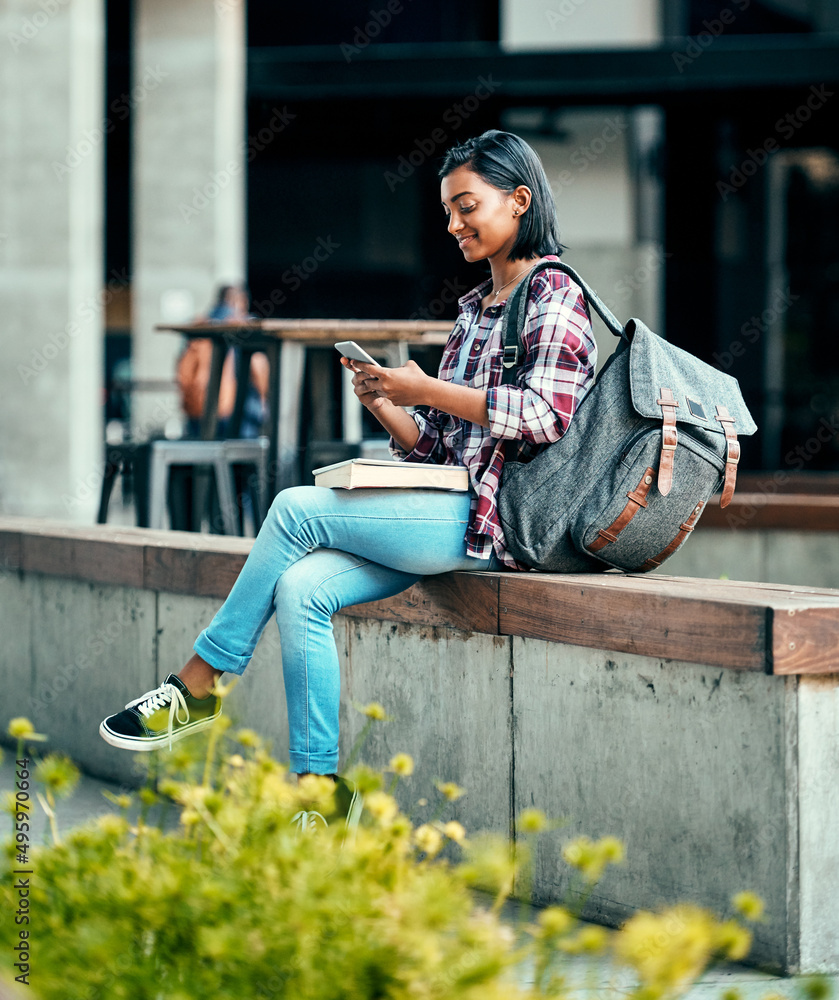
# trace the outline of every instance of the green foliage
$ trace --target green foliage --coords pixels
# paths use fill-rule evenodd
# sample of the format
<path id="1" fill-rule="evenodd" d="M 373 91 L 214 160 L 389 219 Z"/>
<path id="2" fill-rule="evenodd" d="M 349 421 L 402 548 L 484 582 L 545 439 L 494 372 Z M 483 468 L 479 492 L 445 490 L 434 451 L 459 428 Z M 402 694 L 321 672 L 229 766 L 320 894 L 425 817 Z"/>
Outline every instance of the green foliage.
<path id="1" fill-rule="evenodd" d="M 501 906 L 529 863 L 529 839 L 550 826 L 543 815 L 532 810 L 520 817 L 520 840 L 514 851 L 503 838 L 469 838 L 460 823 L 435 818 L 415 828 L 392 796 L 395 782 L 413 772 L 413 760 L 401 754 L 390 763 L 390 792 L 385 791 L 386 776 L 359 765 L 353 776 L 366 793 L 362 824 L 353 836 L 336 814 L 332 781 L 315 777 L 291 782 L 286 769 L 269 756 L 258 737 L 248 731 L 211 735 L 204 764 L 183 748 L 159 758 L 169 764 L 139 795 L 140 815 L 132 825 L 129 796 L 111 797 L 121 814 L 108 814 L 33 852 L 30 997 L 46 1000 L 235 1000 L 246 998 L 437 1000 L 504 1000 L 564 996 L 563 960 L 568 953 L 609 953 L 638 972 L 637 1000 L 676 997 L 716 957 L 742 957 L 749 947 L 750 933 L 733 919 L 721 923 L 695 906 L 635 916 L 618 933 L 582 924 L 569 908 L 551 907 L 532 925 L 514 930 L 499 917 Z M 591 886 L 608 864 L 621 862 L 623 846 L 611 837 L 595 843 L 583 838 L 566 846 L 565 857 L 583 883 Z M 0 920 L 0 981 L 14 979 L 12 948 L 19 931 L 12 920 Z M 39 771 L 50 793 L 62 794 L 73 782 L 73 772 L 56 757 Z M 0 887 L 2 913 L 13 912 L 16 896 L 7 862 Z M 293 818 L 315 812 L 333 820 L 304 835 Z M 459 844 L 465 859 L 454 864 L 437 856 L 446 844 Z M 741 911 L 760 916 L 761 902 L 751 895 L 738 898 Z M 524 961 L 534 971 L 532 987 L 515 985 Z M 166 829 L 164 811 L 174 802 L 180 814 L 175 829 Z M 493 906 L 476 904 L 478 886 L 494 895 Z M 440 787 L 445 802 L 462 793 L 455 784 Z"/>

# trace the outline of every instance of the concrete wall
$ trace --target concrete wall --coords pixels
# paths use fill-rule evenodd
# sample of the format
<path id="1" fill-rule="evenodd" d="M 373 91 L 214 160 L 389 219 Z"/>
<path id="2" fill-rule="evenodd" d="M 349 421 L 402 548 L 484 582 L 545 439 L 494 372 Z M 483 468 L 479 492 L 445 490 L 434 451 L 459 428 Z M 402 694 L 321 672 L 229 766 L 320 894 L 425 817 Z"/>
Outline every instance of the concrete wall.
<path id="1" fill-rule="evenodd" d="M 416 756 L 417 773 L 399 789 L 402 806 L 418 819 L 424 814 L 418 798 L 435 799 L 434 779 L 455 780 L 470 792 L 450 811 L 471 830 L 509 831 L 513 814 L 533 805 L 568 823 L 542 839 L 537 852 L 533 895 L 539 902 L 560 901 L 569 892 L 569 874 L 559 857 L 562 843 L 578 834 L 619 836 L 627 843 L 627 862 L 607 873 L 584 909 L 584 916 L 615 926 L 635 909 L 690 899 L 725 914 L 732 893 L 751 888 L 766 900 L 769 921 L 758 926 L 751 959 L 790 971 L 839 971 L 839 788 L 834 780 L 839 759 L 839 675 L 780 677 L 453 629 L 338 616 L 334 620 L 342 667 L 342 752 L 344 757 L 364 721 L 351 705 L 381 700 L 393 718 L 375 729 L 363 757 L 381 767 L 399 750 Z M 0 570 L 0 612 L 2 624 L 0 732 L 12 715 L 24 714 L 92 773 L 131 783 L 137 782 L 136 755 L 108 747 L 97 735 L 99 721 L 180 667 L 220 601 Z M 277 757 L 286 758 L 287 737 L 279 642 L 271 622 L 244 677 L 232 693 L 226 710 L 272 740 Z"/>
<path id="2" fill-rule="evenodd" d="M 0 512 L 92 521 L 97 493 L 89 485 L 101 472 L 101 388 L 103 380 L 103 159 L 106 130 L 103 93 L 104 42 L 102 0 L 75 0 L 43 6 L 20 0 L 9 0 L 0 7 L 0 178 L 0 383 Z"/>

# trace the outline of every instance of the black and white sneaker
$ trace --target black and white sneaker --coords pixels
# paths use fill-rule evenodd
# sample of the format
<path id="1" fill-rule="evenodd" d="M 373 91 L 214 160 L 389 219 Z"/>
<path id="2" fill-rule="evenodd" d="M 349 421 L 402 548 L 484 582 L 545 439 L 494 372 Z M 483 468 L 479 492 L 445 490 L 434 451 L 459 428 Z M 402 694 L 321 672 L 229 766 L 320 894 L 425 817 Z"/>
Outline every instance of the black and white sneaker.
<path id="1" fill-rule="evenodd" d="M 166 745 L 171 749 L 173 742 L 210 726 L 221 713 L 221 699 L 213 694 L 203 699 L 195 698 L 176 675 L 170 673 L 159 687 L 128 703 L 122 711 L 105 719 L 100 725 L 99 732 L 103 739 L 113 746 L 138 751 L 150 751 Z"/>

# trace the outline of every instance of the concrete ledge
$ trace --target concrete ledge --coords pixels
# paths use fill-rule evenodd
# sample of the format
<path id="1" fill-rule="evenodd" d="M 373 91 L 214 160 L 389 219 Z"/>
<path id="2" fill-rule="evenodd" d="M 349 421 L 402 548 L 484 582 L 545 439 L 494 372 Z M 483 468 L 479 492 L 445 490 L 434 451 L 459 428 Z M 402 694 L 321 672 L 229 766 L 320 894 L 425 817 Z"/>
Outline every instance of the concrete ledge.
<path id="1" fill-rule="evenodd" d="M 380 699 L 394 720 L 375 729 L 363 757 L 381 767 L 399 750 L 415 755 L 418 771 L 399 790 L 402 807 L 420 819 L 436 802 L 435 779 L 455 780 L 470 792 L 446 813 L 472 830 L 491 829 L 515 835 L 515 815 L 535 805 L 567 824 L 539 841 L 532 895 L 541 903 L 564 900 L 571 887 L 561 845 L 576 834 L 621 836 L 627 846 L 627 863 L 610 871 L 585 904 L 583 917 L 615 926 L 636 910 L 689 899 L 725 915 L 734 891 L 752 889 L 766 900 L 768 921 L 757 926 L 751 960 L 784 972 L 839 972 L 839 675 L 835 653 L 839 592 L 680 578 L 477 573 L 434 577 L 388 601 L 346 609 L 333 620 L 342 673 L 342 760 L 364 723 L 352 705 Z M 180 667 L 237 573 L 251 542 L 139 530 L 85 529 L 4 518 L 0 525 L 0 614 L 3 626 L 0 648 L 0 732 L 13 715 L 28 714 L 38 729 L 93 774 L 136 785 L 138 756 L 109 747 L 97 735 L 99 721 Z M 278 636 L 270 624 L 224 711 L 272 741 L 278 758 L 286 758 L 288 738 Z"/>
<path id="2" fill-rule="evenodd" d="M 453 573 L 425 579 L 394 598 L 344 609 L 344 616 L 453 628 L 492 635 L 530 637 L 579 646 L 683 660 L 731 669 L 780 674 L 834 673 L 839 663 L 839 590 L 646 574 Z M 250 549 L 252 540 L 198 534 L 107 527 L 81 528 L 60 523 L 0 518 L 0 566 L 13 570 L 199 597 L 226 598 Z"/>

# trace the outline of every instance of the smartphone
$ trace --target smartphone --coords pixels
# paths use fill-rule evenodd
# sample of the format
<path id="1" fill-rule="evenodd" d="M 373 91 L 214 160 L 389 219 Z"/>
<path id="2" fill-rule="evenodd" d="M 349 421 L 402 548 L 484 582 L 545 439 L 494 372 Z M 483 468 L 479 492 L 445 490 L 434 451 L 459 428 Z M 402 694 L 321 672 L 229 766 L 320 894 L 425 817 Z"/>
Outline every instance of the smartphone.
<path id="1" fill-rule="evenodd" d="M 334 346 L 343 356 L 351 360 L 358 361 L 370 364 L 378 364 L 373 358 L 357 344 L 354 341 L 338 342 Z"/>

